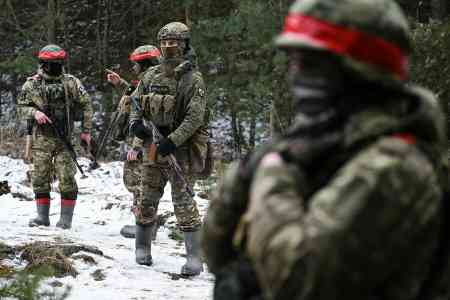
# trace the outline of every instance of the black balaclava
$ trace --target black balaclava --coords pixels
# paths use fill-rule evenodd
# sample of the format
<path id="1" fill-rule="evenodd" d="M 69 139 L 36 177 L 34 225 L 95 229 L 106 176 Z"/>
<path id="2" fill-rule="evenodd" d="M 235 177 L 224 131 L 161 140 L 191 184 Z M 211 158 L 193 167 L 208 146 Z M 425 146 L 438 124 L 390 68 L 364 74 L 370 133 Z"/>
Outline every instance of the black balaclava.
<path id="1" fill-rule="evenodd" d="M 64 64 L 60 62 L 42 61 L 40 61 L 40 68 L 49 76 L 54 77 L 58 77 L 62 75 L 63 71 Z"/>

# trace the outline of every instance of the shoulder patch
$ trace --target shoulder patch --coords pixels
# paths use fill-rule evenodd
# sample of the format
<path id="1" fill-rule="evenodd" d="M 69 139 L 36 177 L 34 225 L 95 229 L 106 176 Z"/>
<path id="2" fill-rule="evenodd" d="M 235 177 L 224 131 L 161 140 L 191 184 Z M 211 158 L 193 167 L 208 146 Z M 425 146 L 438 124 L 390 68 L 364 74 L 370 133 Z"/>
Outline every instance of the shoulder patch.
<path id="1" fill-rule="evenodd" d="M 83 95 L 87 93 L 87 92 L 83 85 L 81 83 L 78 87 L 80 94 Z"/>
<path id="2" fill-rule="evenodd" d="M 200 89 L 199 87 L 198 92 L 201 97 L 204 97 L 205 93 L 205 90 L 201 88 Z"/>

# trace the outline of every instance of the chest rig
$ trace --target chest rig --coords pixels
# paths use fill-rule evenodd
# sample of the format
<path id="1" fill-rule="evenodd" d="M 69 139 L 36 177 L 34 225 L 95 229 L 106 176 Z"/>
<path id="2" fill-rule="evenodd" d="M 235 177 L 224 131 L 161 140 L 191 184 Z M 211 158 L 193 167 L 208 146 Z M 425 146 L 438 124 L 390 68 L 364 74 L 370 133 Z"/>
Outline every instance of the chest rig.
<path id="1" fill-rule="evenodd" d="M 72 110 L 68 84 L 65 78 L 53 80 L 46 80 L 42 78 L 41 80 L 37 81 L 35 86 L 38 92 L 36 96 L 41 99 L 36 99 L 35 103 L 38 103 L 43 112 L 52 119 L 53 123 L 58 127 L 60 131 L 67 135 L 71 133 L 72 129 L 71 123 L 73 119 L 71 114 Z M 48 125 L 38 126 L 38 131 L 46 135 L 54 135 L 53 131 Z"/>
<path id="2" fill-rule="evenodd" d="M 146 113 L 148 118 L 152 120 L 155 125 L 159 127 L 163 135 L 166 135 L 172 131 L 174 127 L 176 111 L 176 104 L 177 82 L 176 78 L 169 77 L 163 72 L 155 74 L 144 92 L 143 101 L 143 108 Z"/>

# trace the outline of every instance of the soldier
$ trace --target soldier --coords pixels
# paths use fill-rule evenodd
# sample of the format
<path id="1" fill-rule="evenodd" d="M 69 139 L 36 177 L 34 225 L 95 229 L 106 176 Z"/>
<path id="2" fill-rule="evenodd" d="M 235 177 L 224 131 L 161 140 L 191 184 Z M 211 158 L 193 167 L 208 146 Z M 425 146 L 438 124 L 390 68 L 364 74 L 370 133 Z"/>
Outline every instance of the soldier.
<path id="1" fill-rule="evenodd" d="M 116 140 L 123 141 L 125 138 L 125 149 L 131 149 L 133 144 L 133 139 L 128 133 L 128 128 L 130 109 L 130 98 L 125 96 L 131 95 L 135 91 L 135 86 L 127 82 L 116 73 L 109 72 L 107 76 L 108 81 L 116 88 L 118 93 L 123 96 L 119 104 L 117 113 L 121 115 L 120 120 L 120 124 L 117 125 L 118 132 L 115 136 Z M 139 47 L 132 52 L 129 59 L 133 64 L 133 71 L 141 81 L 145 74 L 150 68 L 159 64 L 160 62 L 160 52 L 157 47 L 150 45 L 145 45 Z M 139 194 L 139 189 L 141 177 L 140 167 L 141 163 L 136 160 L 127 160 L 124 162 L 123 175 L 123 181 L 126 187 L 133 195 L 133 207 L 136 205 Z M 125 225 L 120 232 L 122 236 L 129 238 L 135 238 L 135 226 L 131 225 Z M 142 143 L 138 139 L 135 143 L 140 144 Z"/>
<path id="2" fill-rule="evenodd" d="M 276 40 L 277 46 L 287 51 L 289 59 L 289 74 L 296 105 L 296 119 L 285 135 L 275 140 L 245 161 L 233 166 L 226 175 L 216 198 L 212 200 L 205 221 L 202 243 L 208 268 L 216 275 L 215 299 L 347 299 L 449 299 L 449 294 L 433 298 L 426 292 L 439 290 L 430 288 L 430 279 L 435 277 L 436 256 L 447 242 L 440 236 L 446 231 L 443 212 L 446 205 L 442 195 L 447 186 L 444 162 L 446 143 L 445 120 L 436 100 L 430 92 L 407 83 L 410 46 L 407 21 L 397 4 L 390 0 L 355 1 L 313 0 L 297 0 L 292 6 L 283 31 Z M 447 263 L 448 254 L 441 263 Z"/>
<path id="3" fill-rule="evenodd" d="M 23 86 L 18 101 L 18 112 L 22 119 L 27 120 L 33 119 L 36 124 L 34 130 L 34 140 L 32 148 L 32 156 L 34 167 L 32 174 L 32 183 L 36 201 L 38 216 L 29 222 L 29 226 L 49 226 L 50 188 L 51 177 L 53 170 L 59 182 L 59 190 L 61 194 L 61 212 L 60 219 L 56 226 L 63 229 L 71 228 L 73 214 L 78 192 L 77 184 L 75 179 L 76 169 L 69 153 L 64 146 L 63 142 L 57 136 L 53 128 L 49 123 L 53 124 L 69 141 L 73 130 L 73 122 L 76 110 L 83 112 L 83 117 L 81 139 L 89 145 L 91 140 L 92 117 L 93 113 L 90 97 L 78 78 L 64 73 L 64 66 L 66 59 L 66 52 L 60 47 L 56 45 L 48 45 L 41 49 L 38 55 L 39 63 L 37 74 L 29 78 Z"/>
<path id="4" fill-rule="evenodd" d="M 187 192 L 193 188 L 196 178 L 196 174 L 204 170 L 206 157 L 208 136 L 207 126 L 208 120 L 204 83 L 202 76 L 196 67 L 190 45 L 190 30 L 184 23 L 174 22 L 166 25 L 159 31 L 158 38 L 163 59 L 161 65 L 156 67 L 146 75 L 139 85 L 137 91 L 134 96 L 139 97 L 142 112 L 132 108 L 131 119 L 131 131 L 139 138 L 150 140 L 147 133 L 149 129 L 144 125 L 143 120 L 151 120 L 164 137 L 162 140 L 157 141 L 156 158 L 151 158 L 151 147 L 145 147 L 143 164 L 142 191 L 142 198 L 135 208 L 136 224 L 136 263 L 150 265 L 152 264 L 150 235 L 156 219 L 158 205 L 163 193 L 166 183 L 170 181 L 172 189 L 172 199 L 179 228 L 184 233 L 187 256 L 187 263 L 181 268 L 181 273 L 188 276 L 199 274 L 203 269 L 199 251 L 199 232 L 201 221 L 195 200 Z M 183 169 L 186 183 L 169 167 L 168 158 L 173 154 Z M 129 158 L 134 159 L 137 153 L 136 149 L 130 153 Z"/>

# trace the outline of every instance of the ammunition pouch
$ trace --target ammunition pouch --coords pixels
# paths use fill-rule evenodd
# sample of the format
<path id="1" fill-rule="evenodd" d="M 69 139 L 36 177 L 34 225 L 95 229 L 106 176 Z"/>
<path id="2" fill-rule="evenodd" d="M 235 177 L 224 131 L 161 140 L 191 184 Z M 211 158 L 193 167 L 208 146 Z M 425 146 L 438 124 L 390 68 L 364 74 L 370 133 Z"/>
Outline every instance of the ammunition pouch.
<path id="1" fill-rule="evenodd" d="M 152 119 L 155 125 L 159 127 L 169 127 L 173 125 L 175 120 L 175 108 L 176 100 L 174 96 L 170 95 L 166 95 L 154 93 L 150 93 L 150 94 L 142 96 L 142 105 L 145 111 L 149 111 Z"/>

